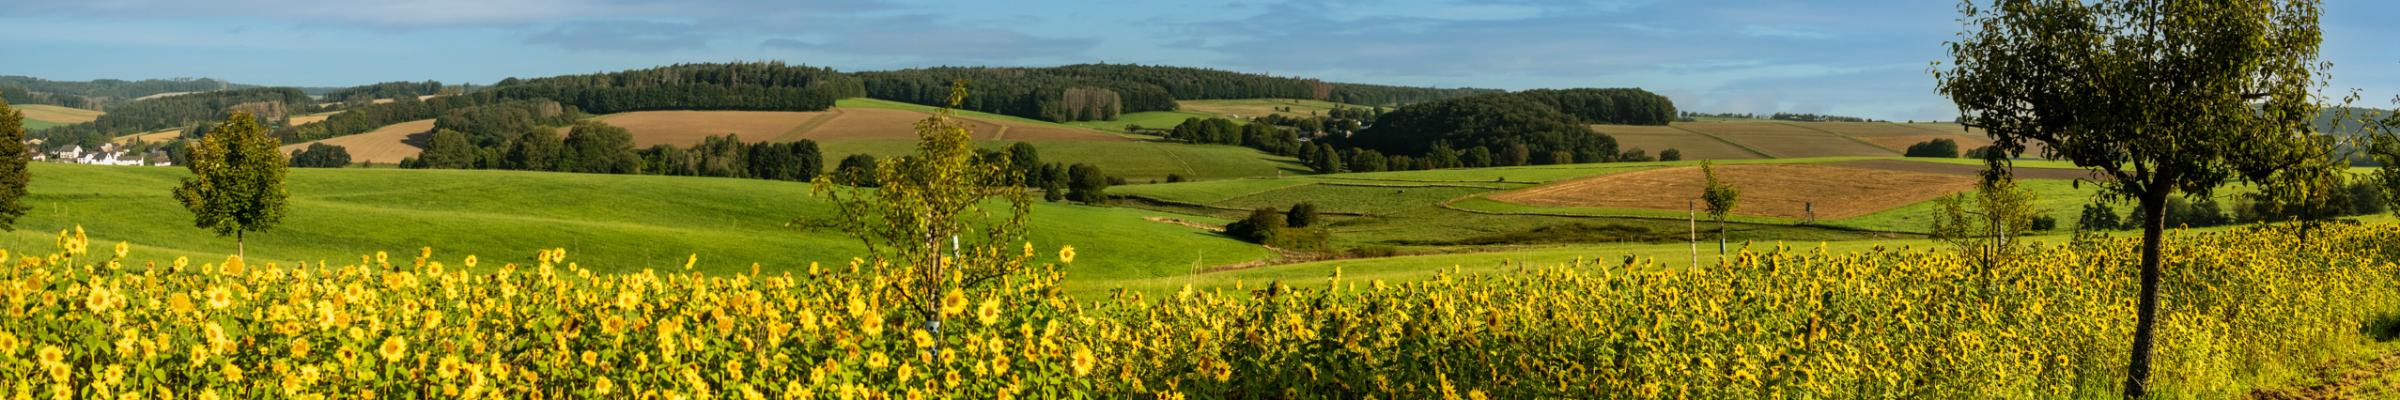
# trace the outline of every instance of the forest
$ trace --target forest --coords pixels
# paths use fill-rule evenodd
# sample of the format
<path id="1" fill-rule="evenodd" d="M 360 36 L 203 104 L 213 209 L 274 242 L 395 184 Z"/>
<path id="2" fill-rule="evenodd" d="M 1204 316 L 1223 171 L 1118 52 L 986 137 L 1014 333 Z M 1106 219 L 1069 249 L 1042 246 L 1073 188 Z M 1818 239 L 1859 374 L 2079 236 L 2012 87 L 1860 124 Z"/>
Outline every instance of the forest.
<path id="1" fill-rule="evenodd" d="M 1345 103 L 1386 106 L 1501 92 L 1487 89 L 1449 89 L 1334 83 L 1313 79 L 1282 77 L 1197 68 L 1106 64 L 1084 64 L 1045 68 L 945 67 L 859 73 L 869 97 L 934 106 L 946 102 L 951 81 L 967 80 L 973 89 L 960 108 L 1056 122 L 1110 120 L 1123 113 L 1177 110 L 1176 100 L 1271 98 L 1312 99 Z"/>
<path id="2" fill-rule="evenodd" d="M 103 111 L 110 111 L 113 106 L 130 102 L 142 97 L 168 93 L 199 92 L 256 87 L 207 78 L 150 79 L 135 81 L 104 79 L 89 81 L 57 81 L 21 76 L 0 76 L 0 98 L 12 104 L 43 104 Z"/>
<path id="3" fill-rule="evenodd" d="M 411 98 L 442 93 L 446 87 L 440 82 L 428 80 L 421 82 L 400 81 L 379 83 L 332 90 L 322 94 L 321 101 L 328 103 L 342 103 L 349 104 L 369 102 L 380 99 L 388 99 Z"/>
<path id="4" fill-rule="evenodd" d="M 76 145 L 88 147 L 98 146 L 121 134 L 183 128 L 202 122 L 222 120 L 233 111 L 249 111 L 268 123 L 279 124 L 297 111 L 306 109 L 311 102 L 309 96 L 296 88 L 250 88 L 178 95 L 131 102 L 113 108 L 92 122 L 58 127 L 29 133 L 30 137 L 45 139 L 45 147 Z"/>

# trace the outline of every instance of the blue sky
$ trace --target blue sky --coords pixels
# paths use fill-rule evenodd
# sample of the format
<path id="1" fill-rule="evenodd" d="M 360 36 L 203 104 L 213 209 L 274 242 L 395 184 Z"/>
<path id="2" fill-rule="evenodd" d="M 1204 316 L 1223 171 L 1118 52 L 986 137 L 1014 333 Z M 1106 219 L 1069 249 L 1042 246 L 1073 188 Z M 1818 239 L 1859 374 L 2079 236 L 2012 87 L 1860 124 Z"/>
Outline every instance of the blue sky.
<path id="1" fill-rule="evenodd" d="M 1944 0 L 1607 0 L 1397 1 L 1059 0 L 948 2 L 908 0 L 12 0 L 0 10 L 0 36 L 11 37 L 0 73 L 68 80 L 210 77 L 267 85 L 340 86 L 398 80 L 488 83 L 501 79 L 618 70 L 684 62 L 772 60 L 856 70 L 942 65 L 1048 65 L 1094 62 L 1182 65 L 1370 83 L 1486 88 L 1643 87 L 1671 96 L 1685 110 L 1729 112 L 1815 112 L 1901 120 L 1948 118 L 1956 111 L 1932 89 L 1927 63 L 1943 58 L 1941 43 L 1958 31 L 1954 2 Z M 2331 97 L 2360 88 L 2373 105 L 2386 106 L 2400 88 L 2400 27 L 2385 23 L 2400 3 L 2377 0 L 2328 0 L 2324 58 L 2334 63 Z"/>

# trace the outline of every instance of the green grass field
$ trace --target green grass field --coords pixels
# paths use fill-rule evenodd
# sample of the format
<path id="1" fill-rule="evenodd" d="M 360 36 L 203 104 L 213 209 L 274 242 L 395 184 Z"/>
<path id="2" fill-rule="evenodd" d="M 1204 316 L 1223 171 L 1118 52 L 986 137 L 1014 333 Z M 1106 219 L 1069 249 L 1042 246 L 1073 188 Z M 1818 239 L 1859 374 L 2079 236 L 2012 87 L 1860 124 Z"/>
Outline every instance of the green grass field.
<path id="1" fill-rule="evenodd" d="M 1250 177 L 1270 177 L 1303 173 L 1309 170 L 1293 158 L 1273 155 L 1244 147 L 1219 145 L 1197 145 L 1157 141 L 1148 136 L 1121 133 L 1125 120 L 1061 124 L 1018 117 L 969 111 L 958 111 L 961 116 L 988 120 L 1092 130 L 1137 139 L 1130 141 L 1032 140 L 1045 162 L 1085 163 L 1098 166 L 1110 176 L 1122 177 L 1133 182 L 1163 181 L 1171 174 L 1197 180 L 1213 180 Z M 883 157 L 903 155 L 913 150 L 914 139 L 855 139 L 819 142 L 823 151 L 831 161 L 852 154 L 867 154 Z M 933 112 L 938 108 L 876 99 L 852 98 L 838 101 L 838 107 L 878 108 Z M 978 142 L 984 148 L 1001 149 L 1016 142 L 1003 140 Z M 1179 117 L 1167 126 L 1182 122 Z"/>
<path id="2" fill-rule="evenodd" d="M 249 238 L 248 248 L 262 260 L 349 260 L 377 250 L 412 256 L 423 245 L 454 257 L 472 254 L 491 261 L 528 262 L 539 248 L 565 247 L 574 260 L 600 270 L 633 271 L 651 267 L 670 270 L 695 253 L 702 269 L 745 272 L 754 261 L 771 271 L 802 267 L 813 261 L 841 266 L 864 249 L 845 233 L 826 228 L 790 228 L 787 222 L 832 219 L 830 205 L 813 197 L 808 184 L 740 179 L 604 175 L 494 171 L 351 169 L 292 169 L 289 178 L 290 208 L 281 227 Z M 53 245 L 54 232 L 81 224 L 101 247 L 128 240 L 143 254 L 215 259 L 234 252 L 234 241 L 193 227 L 190 216 L 168 193 L 186 173 L 182 168 L 114 167 L 35 163 L 30 195 L 24 200 L 32 210 L 16 223 L 17 231 L 0 236 L 0 248 L 43 249 Z M 1147 217 L 1193 218 L 1154 211 L 1043 203 L 1036 207 L 1031 240 L 1046 252 L 1071 243 L 1082 254 L 1072 270 L 1079 277 L 1103 280 L 1170 276 L 1202 266 L 1241 263 L 1270 256 L 1263 248 L 1193 228 L 1143 220 Z"/>
<path id="3" fill-rule="evenodd" d="M 28 131 L 40 130 L 65 125 L 65 124 L 58 123 L 47 121 L 28 119 L 22 120 L 22 128 Z"/>
<path id="4" fill-rule="evenodd" d="M 1177 101 L 1180 111 L 1239 119 L 1247 119 L 1270 114 L 1282 114 L 1290 116 L 1321 116 L 1336 108 L 1369 109 L 1374 107 L 1317 100 L 1261 98 L 1257 99 L 1188 100 Z M 1278 111 L 1277 107 L 1289 107 L 1289 111 Z"/>
<path id="5" fill-rule="evenodd" d="M 1116 120 L 1110 121 L 1078 121 L 1066 123 L 1066 125 L 1113 132 L 1123 132 L 1126 125 L 1137 125 L 1146 129 L 1170 129 L 1182 123 L 1188 118 L 1210 118 L 1216 115 L 1210 114 L 1181 111 L 1154 111 L 1123 114 Z"/>

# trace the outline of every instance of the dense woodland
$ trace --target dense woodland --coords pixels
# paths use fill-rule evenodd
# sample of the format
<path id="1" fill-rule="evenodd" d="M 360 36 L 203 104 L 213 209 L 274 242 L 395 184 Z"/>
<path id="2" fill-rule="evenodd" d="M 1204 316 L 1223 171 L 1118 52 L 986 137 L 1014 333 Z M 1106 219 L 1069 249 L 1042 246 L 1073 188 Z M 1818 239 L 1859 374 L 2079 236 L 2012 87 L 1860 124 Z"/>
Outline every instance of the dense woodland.
<path id="1" fill-rule="evenodd" d="M 235 111 L 249 111 L 269 124 L 280 124 L 297 110 L 304 110 L 312 102 L 305 93 L 293 88 L 250 88 L 178 95 L 131 102 L 116 107 L 92 122 L 58 127 L 34 132 L 30 136 L 46 140 L 44 146 L 52 148 L 73 145 L 89 147 L 98 146 L 121 134 L 183 128 L 204 122 L 221 121 Z"/>
<path id="2" fill-rule="evenodd" d="M 205 78 L 194 79 L 182 78 L 168 80 L 154 79 L 131 81 L 104 79 L 89 81 L 56 81 L 20 76 L 0 76 L 0 98 L 12 104 L 43 104 L 95 110 L 111 111 L 114 106 L 131 102 L 142 97 L 168 93 L 201 92 L 256 87 L 247 85 L 239 85 L 220 80 Z"/>
<path id="3" fill-rule="evenodd" d="M 1351 147 L 1378 152 L 1361 155 L 1372 157 L 1391 155 L 1428 158 L 1437 168 L 1455 162 L 1471 166 L 1467 161 L 1484 159 L 1483 153 L 1489 153 L 1487 165 L 1513 165 L 1606 162 L 1617 160 L 1620 153 L 1614 138 L 1590 130 L 1589 124 L 1621 121 L 1590 121 L 1552 106 L 1544 100 L 1582 97 L 1570 96 L 1495 94 L 1422 103 L 1402 107 L 1378 117 L 1374 125 L 1346 139 L 1326 141 L 1338 147 Z M 1628 106 L 1656 107 L 1658 123 L 1664 123 L 1675 115 L 1670 104 L 1627 102 Z M 1584 107 L 1583 112 L 1594 115 L 1620 115 Z M 1647 113 L 1624 113 L 1650 118 Z M 1594 91 L 1592 98 L 1606 97 Z"/>
<path id="4" fill-rule="evenodd" d="M 446 87 L 440 82 L 431 80 L 420 82 L 394 81 L 331 90 L 321 96 L 322 102 L 352 104 L 369 102 L 380 99 L 389 99 L 412 98 L 443 93 Z"/>
<path id="5" fill-rule="evenodd" d="M 596 114 L 654 110 L 746 110 L 769 111 L 822 111 L 833 106 L 837 99 L 867 95 L 858 78 L 826 68 L 788 65 L 778 62 L 757 63 L 689 64 L 618 72 L 529 79 L 508 78 L 489 89 L 494 96 L 505 99 L 550 99 Z"/>
<path id="6" fill-rule="evenodd" d="M 1316 80 L 1183 67 L 1099 64 L 1085 64 L 1043 68 L 945 67 L 856 73 L 865 83 L 868 97 L 929 105 L 946 104 L 950 83 L 959 80 L 968 81 L 973 89 L 960 108 L 1057 122 L 1113 119 L 1121 113 L 1177 110 L 1176 100 L 1268 98 L 1316 99 L 1355 104 L 1393 105 L 1500 92 L 1486 89 L 1448 89 L 1333 83 Z"/>

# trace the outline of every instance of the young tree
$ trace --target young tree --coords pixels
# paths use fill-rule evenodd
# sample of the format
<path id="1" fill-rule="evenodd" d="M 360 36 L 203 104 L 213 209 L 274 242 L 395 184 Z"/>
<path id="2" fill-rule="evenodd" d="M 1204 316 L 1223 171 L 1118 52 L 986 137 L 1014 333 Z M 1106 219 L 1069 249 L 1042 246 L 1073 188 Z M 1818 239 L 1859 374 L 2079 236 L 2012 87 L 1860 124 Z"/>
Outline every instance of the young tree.
<path id="1" fill-rule="evenodd" d="M 866 246 L 874 264 L 895 263 L 899 271 L 882 275 L 902 280 L 889 287 L 889 294 L 917 312 L 928 330 L 938 334 L 948 298 L 964 296 L 958 293 L 1023 271 L 1031 250 L 1017 251 L 1032 203 L 1006 161 L 978 162 L 967 124 L 956 119 L 952 108 L 945 108 L 914 126 L 920 140 L 913 155 L 881 161 L 874 173 L 879 189 L 866 190 L 837 186 L 830 178 L 816 178 L 814 193 L 833 202 L 842 217 L 838 226 L 856 235 Z M 1005 215 L 996 217 L 983 205 L 994 198 L 1008 204 Z M 950 103 L 954 108 L 967 95 L 962 82 L 953 86 Z"/>
<path id="2" fill-rule="evenodd" d="M 1095 204 L 1104 202 L 1109 198 L 1105 191 L 1111 183 L 1108 178 L 1099 167 L 1087 164 L 1074 164 L 1069 169 L 1069 180 L 1068 184 L 1071 191 L 1067 193 L 1066 197 L 1071 200 L 1088 204 Z"/>
<path id="3" fill-rule="evenodd" d="M 1739 194 L 1737 189 L 1721 181 L 1714 172 L 1712 163 L 1708 161 L 1703 161 L 1701 167 L 1706 180 L 1702 198 L 1707 206 L 1706 210 L 1720 225 L 1719 239 L 1720 243 L 1720 256 L 1726 252 L 1727 242 L 1726 218 L 1736 207 Z"/>
<path id="4" fill-rule="evenodd" d="M 0 230 L 14 231 L 14 220 L 25 214 L 29 209 L 20 200 L 26 195 L 30 177 L 28 166 L 32 152 L 25 144 L 24 118 L 22 112 L 12 109 L 5 100 L 0 100 Z"/>
<path id="5" fill-rule="evenodd" d="M 2320 6 L 2316 0 L 2266 0 L 2251 2 L 2166 2 L 2138 0 L 2049 1 L 2003 1 L 1989 8 L 1968 0 L 1960 6 L 1964 30 L 1948 46 L 1953 64 L 1935 72 L 1939 91 L 1959 105 L 1962 124 L 1987 130 L 1999 152 L 2021 154 L 2032 142 L 2044 145 L 2045 157 L 2068 160 L 2106 176 L 2097 182 L 2107 194 L 2145 206 L 2141 220 L 2144 233 L 2136 322 L 2124 395 L 2137 398 L 2146 396 L 2158 309 L 2167 199 L 2180 193 L 2201 198 L 2236 174 L 2255 183 L 2300 161 L 2318 106 L 2311 93 L 2317 80 Z"/>
<path id="6" fill-rule="evenodd" d="M 1287 226 L 1295 228 L 1304 228 L 1317 225 L 1320 218 L 1317 208 L 1312 202 L 1302 202 L 1293 205 L 1291 209 L 1287 212 L 1286 221 Z"/>
<path id="7" fill-rule="evenodd" d="M 192 212 L 196 227 L 213 230 L 219 236 L 234 236 L 237 240 L 237 255 L 246 256 L 245 233 L 266 231 L 279 223 L 285 212 L 287 194 L 283 184 L 287 164 L 276 139 L 269 137 L 253 116 L 245 112 L 237 112 L 223 122 L 214 126 L 210 133 L 190 149 L 190 163 L 185 164 L 194 176 L 185 179 L 173 195 Z"/>
<path id="8" fill-rule="evenodd" d="M 1266 244 L 1278 231 L 1287 228 L 1285 215 L 1271 207 L 1262 207 L 1253 210 L 1247 218 L 1225 225 L 1224 232 L 1227 236 L 1254 243 Z"/>
<path id="9" fill-rule="evenodd" d="M 1990 270 L 2022 255 L 2024 247 L 2014 239 L 2033 229 L 2033 222 L 2039 211 L 2034 208 L 2037 196 L 2032 192 L 2018 187 L 2013 180 L 2004 176 L 1988 175 L 1973 193 L 1959 193 L 1937 199 L 1937 213 L 1932 217 L 1931 235 L 1958 248 L 1966 259 L 1978 266 L 1979 275 L 1988 284 L 1990 280 Z"/>

